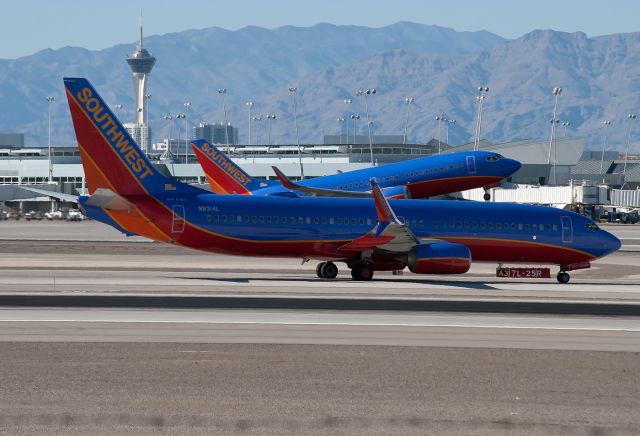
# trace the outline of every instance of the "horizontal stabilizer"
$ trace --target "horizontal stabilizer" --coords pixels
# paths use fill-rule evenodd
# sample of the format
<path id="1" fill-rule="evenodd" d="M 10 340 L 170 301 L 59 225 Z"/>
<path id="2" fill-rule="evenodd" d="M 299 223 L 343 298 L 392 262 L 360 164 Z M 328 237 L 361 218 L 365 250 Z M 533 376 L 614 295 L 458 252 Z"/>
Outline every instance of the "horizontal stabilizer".
<path id="1" fill-rule="evenodd" d="M 78 203 L 78 196 L 70 194 L 66 194 L 58 192 L 42 189 L 30 187 L 22 186 L 18 186 L 22 189 L 38 194 L 51 197 L 65 202 Z"/>
<path id="2" fill-rule="evenodd" d="M 109 210 L 126 210 L 130 211 L 136 207 L 123 197 L 106 188 L 99 188 L 89 198 L 86 202 L 87 205 L 101 208 Z"/>

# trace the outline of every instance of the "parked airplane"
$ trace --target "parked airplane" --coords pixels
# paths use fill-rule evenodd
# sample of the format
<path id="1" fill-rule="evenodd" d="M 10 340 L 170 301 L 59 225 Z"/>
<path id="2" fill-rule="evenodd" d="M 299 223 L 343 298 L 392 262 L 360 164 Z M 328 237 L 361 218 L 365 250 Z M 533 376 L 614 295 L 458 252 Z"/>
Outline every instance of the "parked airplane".
<path id="1" fill-rule="evenodd" d="M 245 256 L 288 257 L 323 260 L 316 271 L 320 277 L 335 278 L 338 271 L 335 261 L 346 263 L 354 280 L 370 280 L 374 271 L 409 269 L 416 274 L 459 274 L 467 271 L 473 261 L 556 264 L 560 266 L 558 281 L 565 283 L 570 279 L 566 271 L 588 267 L 589 263 L 618 249 L 621 241 L 586 218 L 571 212 L 544 207 L 491 203 L 402 200 L 386 200 L 375 180 L 370 182 L 374 199 L 225 195 L 218 195 L 164 176 L 150 163 L 89 82 L 80 78 L 66 78 L 64 82 L 90 195 L 79 199 L 88 215 L 131 232 L 159 241 L 207 251 Z"/>
<path id="2" fill-rule="evenodd" d="M 203 139 L 193 140 L 191 144 L 214 192 L 224 194 L 278 195 L 291 195 L 292 191 L 305 195 L 339 197 L 371 197 L 369 179 L 376 178 L 387 198 L 425 198 L 480 187 L 490 188 L 497 185 L 505 178 L 516 172 L 522 165 L 518 162 L 493 152 L 475 151 L 462 152 L 426 157 L 309 179 L 294 183 L 287 180 L 286 176 L 274 167 L 280 182 L 254 179 L 217 148 Z"/>

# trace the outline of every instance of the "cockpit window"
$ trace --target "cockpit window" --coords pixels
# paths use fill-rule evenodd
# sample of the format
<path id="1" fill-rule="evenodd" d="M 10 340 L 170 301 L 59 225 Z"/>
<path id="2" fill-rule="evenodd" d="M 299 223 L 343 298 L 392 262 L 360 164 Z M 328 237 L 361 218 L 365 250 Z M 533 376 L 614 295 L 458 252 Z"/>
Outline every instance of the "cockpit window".
<path id="1" fill-rule="evenodd" d="M 486 160 L 492 162 L 492 161 L 496 161 L 503 158 L 503 156 L 497 153 L 486 157 Z"/>
<path id="2" fill-rule="evenodd" d="M 587 222 L 586 224 L 585 222 L 585 226 L 588 230 L 592 231 L 596 231 L 600 229 L 599 228 L 595 223 L 591 222 Z"/>

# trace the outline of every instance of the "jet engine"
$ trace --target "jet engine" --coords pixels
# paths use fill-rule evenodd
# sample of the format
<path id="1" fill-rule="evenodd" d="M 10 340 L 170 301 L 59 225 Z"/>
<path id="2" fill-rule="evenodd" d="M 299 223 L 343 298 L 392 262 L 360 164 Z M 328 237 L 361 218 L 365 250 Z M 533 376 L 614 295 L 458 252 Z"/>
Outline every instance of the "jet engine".
<path id="1" fill-rule="evenodd" d="M 408 255 L 407 264 L 411 272 L 418 274 L 462 274 L 468 271 L 471 265 L 471 255 L 470 250 L 466 246 L 459 244 L 447 242 L 438 242 L 430 244 L 421 244 L 414 247 Z"/>

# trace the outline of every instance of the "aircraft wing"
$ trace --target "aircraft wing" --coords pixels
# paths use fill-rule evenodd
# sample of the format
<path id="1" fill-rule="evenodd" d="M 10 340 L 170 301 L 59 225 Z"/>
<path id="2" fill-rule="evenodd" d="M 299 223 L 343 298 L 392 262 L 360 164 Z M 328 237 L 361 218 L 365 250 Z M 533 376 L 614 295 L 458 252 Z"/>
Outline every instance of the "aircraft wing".
<path id="1" fill-rule="evenodd" d="M 365 235 L 343 245 L 338 249 L 346 251 L 360 251 L 378 249 L 391 252 L 404 253 L 409 252 L 411 248 L 423 242 L 416 237 L 407 226 L 398 219 L 381 190 L 376 181 L 370 180 L 378 218 L 378 224 L 369 232 Z"/>
<path id="2" fill-rule="evenodd" d="M 19 186 L 19 188 L 28 191 L 38 194 L 55 198 L 62 201 L 75 203 L 79 203 L 78 196 L 70 194 L 66 194 L 49 190 L 30 187 L 23 186 Z"/>
<path id="3" fill-rule="evenodd" d="M 287 189 L 301 192 L 311 196 L 326 197 L 337 197 L 360 198 L 370 198 L 372 194 L 370 192 L 350 191 L 310 187 L 300 185 L 293 182 L 276 167 L 272 165 L 272 168 L 283 186 Z"/>

